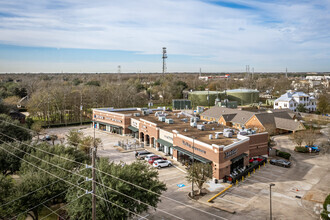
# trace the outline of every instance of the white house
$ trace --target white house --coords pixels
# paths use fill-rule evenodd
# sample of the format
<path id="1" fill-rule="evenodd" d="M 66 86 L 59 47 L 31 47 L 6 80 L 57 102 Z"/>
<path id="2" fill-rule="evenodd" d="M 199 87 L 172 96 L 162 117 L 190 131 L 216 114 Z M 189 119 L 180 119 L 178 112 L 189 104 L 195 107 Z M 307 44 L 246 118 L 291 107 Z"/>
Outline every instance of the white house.
<path id="1" fill-rule="evenodd" d="M 274 101 L 274 109 L 283 109 L 287 108 L 293 111 L 296 111 L 296 109 L 299 104 L 303 104 L 307 111 L 310 112 L 316 111 L 316 100 L 314 97 L 303 92 L 286 91 L 288 92 L 284 94 L 280 97 Z"/>

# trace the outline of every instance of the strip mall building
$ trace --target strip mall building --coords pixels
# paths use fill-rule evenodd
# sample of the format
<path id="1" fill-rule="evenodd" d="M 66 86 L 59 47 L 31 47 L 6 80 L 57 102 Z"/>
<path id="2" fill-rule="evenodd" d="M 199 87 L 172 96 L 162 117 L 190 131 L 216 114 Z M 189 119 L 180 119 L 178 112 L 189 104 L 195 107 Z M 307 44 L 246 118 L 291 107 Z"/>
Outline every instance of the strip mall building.
<path id="1" fill-rule="evenodd" d="M 149 109 L 129 108 L 123 109 L 104 108 L 100 109 L 93 109 L 93 116 L 95 128 L 105 131 L 125 135 L 131 135 L 137 139 L 146 146 L 153 147 L 167 155 L 171 155 L 173 159 L 187 164 L 192 159 L 205 163 L 211 163 L 213 170 L 213 178 L 217 179 L 221 179 L 228 175 L 235 169 L 246 166 L 249 162 L 249 158 L 268 154 L 268 133 L 266 132 L 251 134 L 253 133 L 241 133 L 236 130 L 232 133 L 228 135 L 228 129 L 221 124 L 203 121 L 199 121 L 193 116 L 180 111 L 174 112 L 163 111 L 163 109 Z"/>

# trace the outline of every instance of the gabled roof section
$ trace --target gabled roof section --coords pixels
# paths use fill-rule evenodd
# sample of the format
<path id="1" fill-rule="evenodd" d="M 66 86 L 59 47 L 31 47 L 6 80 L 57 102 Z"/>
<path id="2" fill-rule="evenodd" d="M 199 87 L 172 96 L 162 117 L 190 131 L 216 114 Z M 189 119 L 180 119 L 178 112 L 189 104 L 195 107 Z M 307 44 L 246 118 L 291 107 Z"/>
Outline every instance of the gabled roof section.
<path id="1" fill-rule="evenodd" d="M 305 128 L 302 124 L 301 122 L 290 119 L 280 118 L 276 117 L 274 118 L 275 120 L 276 128 L 282 129 L 285 130 L 292 131 L 305 130 Z"/>
<path id="2" fill-rule="evenodd" d="M 222 115 L 235 114 L 238 112 L 239 112 L 239 110 L 227 108 L 215 106 L 202 113 L 201 116 L 207 117 L 211 117 L 217 119 L 215 120 L 219 120 Z"/>
<path id="3" fill-rule="evenodd" d="M 240 124 L 244 125 L 255 113 L 253 112 L 245 111 L 242 111 L 238 112 L 235 116 L 231 121 L 231 122 Z"/>
<path id="4" fill-rule="evenodd" d="M 222 115 L 222 116 L 226 122 L 230 122 L 236 115 L 236 113 L 232 114 L 230 114 Z"/>

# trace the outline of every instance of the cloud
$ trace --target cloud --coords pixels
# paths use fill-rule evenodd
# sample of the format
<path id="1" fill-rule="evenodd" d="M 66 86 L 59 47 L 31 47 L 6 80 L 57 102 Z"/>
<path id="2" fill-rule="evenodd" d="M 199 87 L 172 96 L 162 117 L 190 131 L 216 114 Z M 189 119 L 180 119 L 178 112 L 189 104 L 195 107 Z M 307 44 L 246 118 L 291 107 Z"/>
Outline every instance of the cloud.
<path id="1" fill-rule="evenodd" d="M 168 48 L 169 57 L 173 54 L 204 57 L 208 61 L 219 66 L 226 66 L 230 63 L 232 67 L 241 65 L 243 69 L 246 64 L 254 65 L 263 69 L 279 67 L 284 68 L 291 63 L 297 66 L 302 65 L 306 67 L 306 60 L 318 63 L 324 69 L 329 68 L 329 64 L 322 62 L 329 58 L 330 40 L 330 24 L 329 1 L 250 1 L 245 0 L 229 1 L 165 0 L 160 1 L 144 0 L 108 1 L 104 0 L 84 1 L 73 0 L 39 1 L 16 0 L 15 2 L 0 2 L 0 42 L 6 44 L 43 47 L 135 51 L 141 54 L 159 54 L 163 45 Z"/>

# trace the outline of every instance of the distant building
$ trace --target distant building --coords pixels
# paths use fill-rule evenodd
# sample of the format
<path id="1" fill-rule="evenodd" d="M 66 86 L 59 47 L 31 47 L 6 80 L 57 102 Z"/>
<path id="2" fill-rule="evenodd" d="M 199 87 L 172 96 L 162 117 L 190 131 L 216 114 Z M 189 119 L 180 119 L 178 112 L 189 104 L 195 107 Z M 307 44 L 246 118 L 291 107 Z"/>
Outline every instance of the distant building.
<path id="1" fill-rule="evenodd" d="M 295 112 L 297 111 L 296 109 L 299 104 L 303 104 L 307 111 L 311 112 L 316 111 L 316 100 L 314 96 L 308 95 L 306 93 L 302 92 L 298 92 L 288 91 L 288 92 L 284 94 L 280 97 L 274 101 L 274 109 L 289 109 Z"/>
<path id="2" fill-rule="evenodd" d="M 226 108 L 222 107 L 213 107 L 206 111 L 201 114 L 201 120 L 216 122 L 221 125 L 230 127 L 238 129 L 250 128 L 258 132 L 267 132 L 271 134 L 276 134 L 290 132 L 294 132 L 300 130 L 304 130 L 305 128 L 301 122 L 299 122 L 300 116 L 293 112 L 287 109 L 269 110 L 258 110 L 258 112 L 235 109 Z"/>

